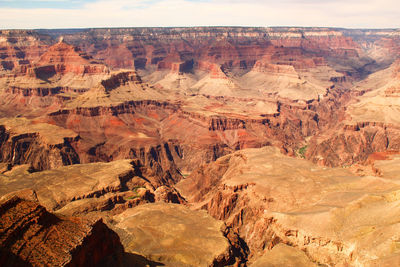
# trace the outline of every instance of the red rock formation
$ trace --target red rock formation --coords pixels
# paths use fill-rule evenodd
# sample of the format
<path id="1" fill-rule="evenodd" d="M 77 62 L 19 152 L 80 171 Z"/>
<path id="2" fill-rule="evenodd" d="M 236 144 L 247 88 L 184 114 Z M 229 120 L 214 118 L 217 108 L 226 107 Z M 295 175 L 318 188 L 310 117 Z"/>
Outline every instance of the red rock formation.
<path id="1" fill-rule="evenodd" d="M 65 165 L 76 164 L 80 162 L 78 155 L 71 144 L 76 143 L 79 139 L 78 135 L 72 136 L 67 135 L 59 140 L 49 140 L 43 132 L 35 131 L 36 130 L 25 129 L 25 132 L 18 132 L 11 128 L 7 130 L 6 125 L 0 125 L 0 161 L 11 164 L 10 166 L 22 164 L 30 164 L 33 171 L 34 170 L 41 170 L 53 168 Z M 55 133 L 51 133 L 52 126 L 49 130 L 50 135 Z M 54 129 L 60 131 L 62 129 Z M 3 123 L 8 124 L 7 122 Z"/>
<path id="2" fill-rule="evenodd" d="M 65 35 L 66 40 L 79 46 L 88 51 L 96 58 L 112 61 L 113 55 L 119 55 L 122 49 L 127 58 L 133 58 L 136 67 L 143 68 L 152 65 L 156 65 L 160 68 L 170 68 L 171 62 L 185 62 L 189 60 L 200 61 L 206 61 L 218 64 L 228 69 L 245 69 L 250 70 L 258 59 L 268 54 L 273 47 L 287 47 L 286 51 L 297 51 L 306 51 L 317 57 L 324 57 L 329 60 L 333 57 L 344 59 L 349 58 L 359 58 L 360 46 L 349 37 L 339 30 L 324 28 L 198 28 L 188 29 L 184 28 L 162 29 L 115 29 L 108 31 L 101 29 L 90 30 L 90 35 L 83 31 L 75 34 Z M 107 35 L 111 38 L 100 41 L 93 37 Z M 112 65 L 116 67 L 122 67 L 126 64 L 121 60 L 120 66 Z M 312 64 L 312 60 L 307 60 L 303 65 Z M 97 47 L 92 46 L 94 42 L 98 43 Z M 131 51 L 130 55 L 125 49 Z M 152 38 L 147 38 L 151 33 Z"/>
<path id="3" fill-rule="evenodd" d="M 126 72 L 120 72 L 116 74 L 112 74 L 110 78 L 102 80 L 101 84 L 104 88 L 106 92 L 108 92 L 116 88 L 126 85 L 131 82 L 134 82 L 139 84 L 142 83 L 140 76 L 139 77 L 135 71 L 128 71 Z"/>
<path id="4" fill-rule="evenodd" d="M 164 104 L 156 101 L 154 106 L 147 101 L 126 103 L 105 107 L 78 108 L 71 110 L 63 110 L 50 114 L 49 122 L 72 129 L 83 137 L 79 145 L 73 145 L 83 162 L 131 157 L 132 151 L 147 150 L 168 143 L 175 143 L 183 153 L 173 153 L 173 159 L 179 166 L 187 166 L 200 162 L 209 161 L 234 150 L 246 147 L 259 147 L 263 145 L 273 143 L 292 155 L 306 137 L 315 134 L 322 129 L 337 122 L 338 118 L 337 114 L 330 115 L 326 112 L 336 112 L 343 101 L 333 94 L 320 103 L 316 100 L 307 104 L 300 104 L 283 100 L 278 103 L 279 111 L 275 114 L 262 114 L 264 118 L 241 117 L 224 114 L 205 116 L 198 112 L 187 112 L 181 108 L 181 103 L 176 105 Z M 298 38 L 284 35 L 278 35 L 279 31 L 265 29 L 261 31 L 253 29 L 235 30 L 229 34 L 223 29 L 211 29 L 209 34 L 203 35 L 204 29 L 194 30 L 198 35 L 182 29 L 188 39 L 185 44 L 169 30 L 156 30 L 155 38 L 149 39 L 135 29 L 120 30 L 116 29 L 111 38 L 113 46 L 119 42 L 127 49 L 131 51 L 135 60 L 146 58 L 146 64 L 157 64 L 161 69 L 165 68 L 180 72 L 186 72 L 186 63 L 193 64 L 194 69 L 208 71 L 212 78 L 230 80 L 230 70 L 237 68 L 250 69 L 260 72 L 287 73 L 295 75 L 296 70 L 305 70 L 327 64 L 321 49 L 347 49 L 352 43 L 336 32 L 312 31 L 299 38 L 312 40 L 318 44 L 317 51 L 306 51 L 301 47 L 274 47 L 268 40 Z M 52 47 L 41 58 L 35 70 L 41 75 L 63 74 L 70 72 L 83 74 L 97 72 L 97 67 L 93 67 L 88 56 L 72 46 L 60 42 Z M 11 101 L 31 102 L 31 96 L 60 96 L 57 103 L 51 102 L 52 108 L 57 110 L 68 98 L 65 93 L 73 92 L 80 94 L 86 90 L 59 87 L 46 89 L 23 89 L 9 86 L 8 94 L 22 96 Z M 113 90 L 133 82 L 141 85 L 141 78 L 134 72 L 121 72 L 100 82 L 108 93 Z M 79 45 L 95 56 L 111 44 L 98 41 L 98 50 L 87 42 L 104 30 L 94 30 L 91 38 L 83 32 L 76 35 L 66 35 L 66 39 L 72 42 L 78 41 L 77 36 L 81 37 Z M 142 133 L 150 138 L 120 143 L 107 140 L 130 136 L 136 132 Z M 183 127 L 190 127 L 197 130 L 189 133 L 177 130 L 177 122 Z M 346 78 L 341 75 L 330 79 L 335 82 L 343 82 Z M 163 138 L 156 130 L 162 120 Z M 245 99 L 243 103 L 254 99 Z M 238 101 L 232 98 L 228 101 Z M 170 166 L 162 169 L 169 170 Z M 328 120 L 334 117 L 333 122 Z M 203 149 L 198 149 L 199 144 Z M 303 31 L 298 29 L 294 32 Z M 260 57 L 264 59 L 257 61 Z"/>
<path id="5" fill-rule="evenodd" d="M 106 65 L 95 62 L 91 57 L 72 46 L 61 41 L 52 46 L 38 59 L 34 63 L 21 65 L 17 66 L 12 72 L 7 72 L 0 77 L 3 90 L 0 93 L 2 95 L 1 100 L 2 111 L 9 116 L 15 116 L 19 114 L 36 113 L 34 116 L 58 109 L 64 104 L 65 100 L 70 100 L 78 95 L 87 91 L 92 87 L 101 81 L 101 79 L 109 73 L 109 69 Z"/>
<path id="6" fill-rule="evenodd" d="M 171 71 L 173 73 L 190 73 L 193 69 L 194 63 L 193 59 L 183 61 L 179 55 L 174 54 L 168 56 L 157 64 L 157 69 L 160 70 L 167 69 Z"/>
<path id="7" fill-rule="evenodd" d="M 268 53 L 264 56 L 262 61 L 264 61 L 279 65 L 292 65 L 295 69 L 304 70 L 311 68 L 314 68 L 318 66 L 322 66 L 326 65 L 324 57 L 320 56 L 313 52 L 308 52 L 300 48 L 294 47 L 275 47 L 268 50 Z"/>
<path id="8" fill-rule="evenodd" d="M 40 34 L 34 31 L 20 30 L 2 30 L 0 33 L 0 71 L 4 70 L 8 71 L 16 69 L 27 65 L 39 59 L 40 55 L 44 53 L 51 42 L 51 38 L 48 36 Z"/>
<path id="9" fill-rule="evenodd" d="M 134 59 L 131 50 L 128 49 L 125 44 L 120 44 L 122 45 L 118 45 L 114 46 L 112 45 L 108 47 L 103 51 L 99 52 L 98 57 L 98 58 L 102 60 L 109 66 L 113 68 L 133 68 L 134 66 Z"/>
<path id="10" fill-rule="evenodd" d="M 391 125 L 387 125 L 380 123 L 369 122 L 371 123 L 362 123 L 352 126 L 346 126 L 342 129 L 338 129 L 334 131 L 323 140 L 313 139 L 307 147 L 306 157 L 316 163 L 331 167 L 336 166 L 351 165 L 355 163 L 362 163 L 366 162 L 370 155 L 376 152 L 383 152 L 396 150 L 400 150 L 400 141 L 399 136 L 400 132 L 398 128 Z"/>
<path id="11" fill-rule="evenodd" d="M 341 166 L 349 164 L 369 162 L 371 153 L 400 149 L 400 135 L 397 124 L 376 123 L 371 120 L 351 124 L 344 122 L 349 116 L 348 110 L 352 101 L 372 88 L 350 90 L 350 85 L 394 59 L 380 63 L 367 56 L 371 41 L 365 32 L 315 28 L 190 28 L 100 29 L 71 31 L 65 39 L 76 46 L 60 42 L 51 47 L 32 64 L 31 60 L 16 64 L 16 57 L 25 60 L 19 52 L 29 49 L 7 44 L 0 52 L 2 60 L 0 115 L 12 117 L 22 114 L 36 119 L 33 123 L 44 122 L 75 131 L 76 136 L 49 143 L 50 134 L 26 129 L 15 132 L 0 126 L 0 161 L 11 165 L 31 164 L 35 170 L 48 169 L 66 164 L 134 159 L 135 175 L 143 178 L 140 183 L 128 182 L 115 191 L 100 190 L 76 196 L 86 205 L 80 206 L 69 199 L 62 202 L 70 213 L 120 212 L 130 207 L 153 201 L 184 202 L 180 194 L 173 188 L 174 184 L 198 166 L 237 150 L 272 145 L 289 155 L 304 157 L 314 162 L 328 166 Z M 240 194 L 253 184 L 244 184 L 239 186 L 219 186 L 213 195 L 202 204 L 214 217 L 225 220 L 238 229 L 250 221 L 251 227 L 244 232 L 250 242 L 252 251 L 271 248 L 283 239 L 288 240 L 297 234 L 283 231 L 272 217 L 259 222 L 255 219 L 263 214 L 263 209 L 256 206 L 246 207 L 248 194 Z M 200 177 L 190 188 L 194 200 L 198 201 L 219 183 L 227 168 L 223 161 L 208 168 L 195 171 L 194 176 Z M 383 96 L 393 98 L 399 96 L 399 87 L 394 83 L 384 88 Z M 325 243 L 329 246 L 342 246 L 326 240 L 305 236 L 307 244 Z M 107 66 L 95 62 L 94 58 L 108 64 L 113 68 L 131 68 L 110 74 Z M 399 67 L 393 64 L 393 72 L 389 78 L 395 80 L 399 78 Z M 257 88 L 248 82 L 247 74 L 261 85 Z M 32 50 L 39 51 L 38 46 L 45 46 L 44 42 L 31 44 Z M 242 256 L 247 253 L 242 245 L 236 248 Z M 387 49 L 395 53 L 395 43 L 391 43 Z M 66 32 L 50 31 L 54 37 Z M 145 186 L 139 193 L 135 191 L 135 186 Z M 286 89 L 291 95 L 280 95 Z M 266 198 L 266 205 L 274 201 Z M 128 191 L 120 193 L 122 187 Z M 220 88 L 226 89 L 214 94 Z"/>
<path id="12" fill-rule="evenodd" d="M 272 43 L 277 46 L 292 47 L 298 47 L 308 51 L 318 52 L 325 56 L 353 57 L 357 57 L 360 49 L 359 45 L 353 41 L 351 37 L 345 36 L 339 31 L 327 29 L 319 29 L 315 31 L 311 29 L 311 30 L 291 28 L 293 29 L 284 28 L 279 31 L 273 31 L 269 33 Z"/>
<path id="13" fill-rule="evenodd" d="M 210 73 L 210 77 L 213 79 L 227 79 L 227 78 L 226 74 L 222 71 L 221 66 L 218 65 L 218 64 L 202 61 L 196 63 L 199 70 L 205 71 L 209 73 Z"/>
<path id="14" fill-rule="evenodd" d="M 391 67 L 372 75 L 359 85 L 352 93 L 351 98 L 358 99 L 357 103 L 342 110 L 344 115 L 337 125 L 323 132 L 320 136 L 316 136 L 310 140 L 305 157 L 320 165 L 335 166 L 351 165 L 357 163 L 368 163 L 368 155 L 378 152 L 396 151 L 400 149 L 399 128 L 396 116 L 396 111 L 391 108 L 397 106 L 397 99 L 399 95 L 397 75 L 397 61 Z"/>
<path id="15" fill-rule="evenodd" d="M 383 47 L 388 50 L 388 54 L 393 57 L 395 58 L 399 58 L 400 54 L 400 47 L 399 43 L 400 37 L 395 35 L 396 36 L 391 37 L 385 36 L 378 39 L 375 43 L 379 47 Z"/>
<path id="16" fill-rule="evenodd" d="M 118 259 L 122 257 L 123 249 L 117 234 L 112 231 L 100 220 L 90 221 L 78 218 L 60 218 L 48 212 L 41 206 L 37 203 L 27 200 L 23 200 L 17 197 L 12 197 L 7 200 L 1 201 L 0 206 L 1 213 L 0 218 L 0 264 L 3 266 L 35 266 L 41 265 L 52 266 L 95 266 L 101 263 L 116 264 Z"/>
<path id="17" fill-rule="evenodd" d="M 45 76 L 50 76 L 53 74 L 65 74 L 71 72 L 78 75 L 104 73 L 109 72 L 106 66 L 99 64 L 91 64 L 91 57 L 82 52 L 77 48 L 71 45 L 67 44 L 61 40 L 60 42 L 50 47 L 47 52 L 42 55 L 37 63 L 39 66 L 33 69 L 34 74 L 38 77 Z"/>

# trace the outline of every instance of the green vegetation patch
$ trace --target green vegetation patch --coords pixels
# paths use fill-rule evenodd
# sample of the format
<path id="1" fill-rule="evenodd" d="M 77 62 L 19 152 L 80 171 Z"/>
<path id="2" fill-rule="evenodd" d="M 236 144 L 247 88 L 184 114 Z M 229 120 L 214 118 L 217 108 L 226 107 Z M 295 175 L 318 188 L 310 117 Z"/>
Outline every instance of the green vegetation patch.
<path id="1" fill-rule="evenodd" d="M 130 200 L 135 199 L 141 197 L 138 195 L 132 195 L 134 196 L 126 197 L 127 200 Z"/>
<path id="2" fill-rule="evenodd" d="M 298 151 L 297 153 L 299 157 L 304 158 L 305 158 L 305 154 L 307 150 L 307 146 L 308 147 L 306 144 L 305 146 L 301 147 Z"/>
<path id="3" fill-rule="evenodd" d="M 142 188 L 146 188 L 143 186 L 134 186 L 132 189 L 132 191 L 136 194 L 125 198 L 125 200 L 130 200 L 138 198 L 140 198 L 140 196 L 138 192 L 138 189 Z"/>

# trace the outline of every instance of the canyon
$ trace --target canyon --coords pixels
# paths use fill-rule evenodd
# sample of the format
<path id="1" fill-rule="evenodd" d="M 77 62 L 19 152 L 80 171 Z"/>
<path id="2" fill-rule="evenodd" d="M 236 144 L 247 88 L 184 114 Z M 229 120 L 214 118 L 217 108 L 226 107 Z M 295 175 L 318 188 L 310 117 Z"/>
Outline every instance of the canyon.
<path id="1" fill-rule="evenodd" d="M 142 28 L 23 30 L 0 30 L 0 263 L 12 266 L 64 265 L 147 266 L 393 266 L 399 263 L 399 204 L 400 104 L 400 30 L 373 30 L 285 27 L 264 28 L 248 27 L 192 27 L 188 28 Z M 63 245 L 57 240 L 56 235 L 66 240 Z"/>

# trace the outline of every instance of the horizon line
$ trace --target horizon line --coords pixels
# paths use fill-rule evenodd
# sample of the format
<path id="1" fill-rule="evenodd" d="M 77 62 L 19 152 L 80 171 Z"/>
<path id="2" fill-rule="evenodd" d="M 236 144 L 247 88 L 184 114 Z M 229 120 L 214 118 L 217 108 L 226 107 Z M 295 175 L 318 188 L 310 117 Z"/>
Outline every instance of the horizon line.
<path id="1" fill-rule="evenodd" d="M 400 27 L 397 28 L 393 27 L 373 28 L 375 27 L 367 28 L 369 27 L 361 28 L 344 27 L 328 26 L 231 26 L 233 25 L 227 26 L 222 26 L 220 25 L 216 26 L 212 26 L 207 26 L 112 26 L 106 27 L 108 26 L 92 27 L 72 27 L 50 28 L 1 28 L 0 26 L 0 31 L 7 30 L 42 30 L 80 30 L 103 29 L 151 29 L 149 28 L 158 29 L 156 28 L 163 29 L 177 29 L 182 28 L 180 29 L 201 28 L 243 28 L 248 29 L 252 28 L 261 29 L 285 28 L 304 29 L 324 29 L 347 30 L 384 30 L 399 31 Z"/>

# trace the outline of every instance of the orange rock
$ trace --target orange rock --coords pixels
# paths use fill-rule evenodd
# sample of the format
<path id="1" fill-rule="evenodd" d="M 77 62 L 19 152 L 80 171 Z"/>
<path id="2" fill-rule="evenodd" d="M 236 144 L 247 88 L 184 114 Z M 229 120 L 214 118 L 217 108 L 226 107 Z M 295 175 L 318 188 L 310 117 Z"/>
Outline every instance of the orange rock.
<path id="1" fill-rule="evenodd" d="M 94 266 L 100 263 L 118 263 L 123 254 L 123 248 L 120 242 L 118 235 L 107 227 L 101 220 L 90 221 L 78 218 L 60 218 L 46 211 L 46 209 L 33 201 L 23 200 L 17 197 L 12 197 L 0 202 L 0 208 L 1 212 L 0 219 L 0 264 L 3 266 L 36 266 L 40 265 L 53 266 L 62 266 L 66 265 L 77 266 Z"/>

